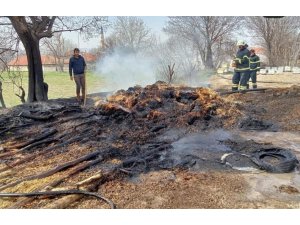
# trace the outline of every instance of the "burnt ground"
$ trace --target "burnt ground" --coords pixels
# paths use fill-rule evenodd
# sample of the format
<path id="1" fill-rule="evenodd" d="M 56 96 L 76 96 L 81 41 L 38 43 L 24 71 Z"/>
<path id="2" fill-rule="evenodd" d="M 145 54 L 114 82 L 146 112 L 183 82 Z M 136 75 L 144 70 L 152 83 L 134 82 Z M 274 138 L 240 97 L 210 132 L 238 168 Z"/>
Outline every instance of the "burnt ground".
<path id="1" fill-rule="evenodd" d="M 249 154 L 260 149 L 275 147 L 289 148 L 299 159 L 300 101 L 300 87 L 296 86 L 272 89 L 258 93 L 234 94 L 223 96 L 208 88 L 171 87 L 162 82 L 144 87 L 135 87 L 112 94 L 108 93 L 89 95 L 86 107 L 79 106 L 74 99 L 57 99 L 43 103 L 27 104 L 0 111 L 0 192 L 28 192 L 45 190 L 72 189 L 76 188 L 85 189 L 100 193 L 114 202 L 118 208 L 300 208 L 300 182 L 298 170 L 285 174 L 271 174 L 258 169 L 248 158 L 240 155 L 232 155 L 226 159 L 236 168 L 253 168 L 250 172 L 235 169 L 223 163 L 221 157 L 226 153 L 235 152 Z M 108 208 L 107 203 L 88 197 L 77 198 L 69 197 L 25 198 L 0 198 L 0 208 Z M 96 174 L 100 174 L 98 178 L 79 187 L 78 183 Z M 56 172 L 39 177 L 32 177 L 55 168 L 61 168 Z M 96 154 L 77 162 L 73 161 L 96 151 Z M 66 166 L 67 162 L 75 162 L 71 165 Z"/>

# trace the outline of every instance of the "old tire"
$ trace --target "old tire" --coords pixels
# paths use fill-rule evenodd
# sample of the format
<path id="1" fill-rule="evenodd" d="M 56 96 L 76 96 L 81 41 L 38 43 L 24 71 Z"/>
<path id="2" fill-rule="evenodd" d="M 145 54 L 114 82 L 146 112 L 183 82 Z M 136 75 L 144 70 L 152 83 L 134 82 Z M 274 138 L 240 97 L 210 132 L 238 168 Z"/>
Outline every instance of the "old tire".
<path id="1" fill-rule="evenodd" d="M 293 171 L 299 162 L 294 154 L 290 151 L 285 149 L 277 148 L 271 148 L 269 149 L 263 149 L 255 152 L 251 155 L 251 159 L 259 168 L 267 171 L 273 173 L 287 173 Z M 277 162 L 273 163 L 267 162 L 264 157 L 269 157 L 277 159 Z"/>

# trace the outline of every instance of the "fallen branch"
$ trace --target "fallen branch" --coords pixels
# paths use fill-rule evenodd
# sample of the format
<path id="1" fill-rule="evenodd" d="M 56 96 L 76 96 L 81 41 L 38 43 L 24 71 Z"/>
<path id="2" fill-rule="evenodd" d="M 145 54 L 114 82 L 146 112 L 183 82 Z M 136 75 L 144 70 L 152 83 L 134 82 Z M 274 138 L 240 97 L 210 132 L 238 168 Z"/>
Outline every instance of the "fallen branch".
<path id="1" fill-rule="evenodd" d="M 68 118 L 57 121 L 46 125 L 45 127 L 51 127 L 57 124 L 61 124 L 71 121 L 71 120 L 82 119 L 88 118 L 94 115 L 94 113 L 90 113 L 92 114 L 84 115 L 78 115 Z"/>
<path id="2" fill-rule="evenodd" d="M 37 142 L 46 138 L 56 133 L 58 131 L 55 129 L 49 129 L 51 130 L 47 131 L 39 136 L 31 140 L 24 143 L 18 144 L 19 145 L 9 146 L 9 148 L 14 148 L 12 149 L 18 148 L 22 148 L 31 144 Z"/>
<path id="3" fill-rule="evenodd" d="M 73 203 L 79 201 L 82 197 L 83 196 L 75 195 L 70 195 L 72 196 L 67 196 L 57 200 L 56 201 L 49 204 L 42 208 L 53 209 L 61 209 L 66 208 Z M 109 171 L 104 174 L 101 173 L 101 175 L 99 179 L 95 179 L 98 181 L 94 183 L 85 188 L 84 189 L 88 191 L 96 191 L 98 186 L 116 171 L 115 168 L 117 168 L 117 166 L 114 166 L 116 167 Z M 77 188 L 79 185 L 80 187 L 80 183 L 83 184 L 84 184 L 88 182 L 93 178 L 91 177 L 87 179 L 86 179 L 83 181 L 76 183 Z"/>
<path id="4" fill-rule="evenodd" d="M 43 120 L 41 121 L 49 120 L 49 119 L 54 117 L 54 115 L 52 114 L 44 116 L 40 115 L 39 116 L 37 115 L 32 115 L 31 113 L 27 112 L 22 112 L 18 115 L 22 117 L 31 119 L 36 120 Z"/>
<path id="5" fill-rule="evenodd" d="M 116 208 L 113 202 L 97 193 L 81 190 L 64 190 L 60 191 L 51 191 L 41 192 L 23 193 L 0 193 L 0 197 L 27 197 L 46 196 L 50 196 L 65 195 L 78 194 L 92 196 L 102 200 L 109 204 L 112 209 L 114 209 Z"/>
<path id="6" fill-rule="evenodd" d="M 23 178 L 11 183 L 4 185 L 0 187 L 0 191 L 1 191 L 10 187 L 15 186 L 25 181 L 29 181 L 31 180 L 44 178 L 52 175 L 60 171 L 64 170 L 81 162 L 85 161 L 94 157 L 100 154 L 102 152 L 99 150 L 93 152 L 83 156 L 79 158 L 65 163 L 51 169 L 47 171 L 34 175 Z"/>
<path id="7" fill-rule="evenodd" d="M 29 123 L 25 124 L 17 126 L 13 126 L 5 129 L 0 132 L 0 136 L 1 135 L 5 133 L 14 129 L 22 128 L 28 126 L 32 125 L 32 123 Z"/>
<path id="8" fill-rule="evenodd" d="M 1 169 L 0 168 L 0 173 L 12 168 L 23 163 L 28 162 L 28 161 L 33 159 L 37 157 L 38 156 L 49 153 L 51 151 L 58 148 L 67 146 L 72 143 L 78 141 L 82 139 L 82 137 L 73 137 L 68 140 L 54 146 L 49 147 L 38 152 L 31 154 L 27 156 L 26 156 L 20 160 L 18 160 L 15 162 L 8 164 L 7 165 L 7 166 Z M 19 153 L 15 151 L 14 153 Z M 12 153 L 11 155 L 13 155 Z"/>
<path id="9" fill-rule="evenodd" d="M 82 164 L 70 169 L 70 171 L 65 175 L 53 181 L 34 190 L 33 192 L 46 191 L 48 191 L 54 188 L 64 181 L 64 180 L 69 178 L 74 175 L 96 164 L 97 164 L 103 160 L 102 158 L 98 158 L 98 159 L 93 160 Z M 21 198 L 21 199 L 11 206 L 8 208 L 14 209 L 19 208 L 24 205 L 27 204 L 33 200 L 34 199 L 28 198 Z M 91 177 L 90 176 L 89 180 L 94 179 L 95 175 Z M 78 185 L 83 185 L 87 183 L 80 183 L 79 181 Z M 96 178 L 100 178 L 98 174 L 97 173 L 98 177 Z"/>

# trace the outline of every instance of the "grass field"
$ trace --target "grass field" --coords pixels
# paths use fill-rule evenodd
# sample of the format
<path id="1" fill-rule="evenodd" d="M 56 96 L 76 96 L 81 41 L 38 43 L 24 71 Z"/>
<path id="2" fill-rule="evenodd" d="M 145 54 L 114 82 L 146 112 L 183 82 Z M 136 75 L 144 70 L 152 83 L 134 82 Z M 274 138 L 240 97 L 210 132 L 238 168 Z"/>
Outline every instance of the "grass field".
<path id="1" fill-rule="evenodd" d="M 51 99 L 66 97 L 71 97 L 75 96 L 75 83 L 71 81 L 67 72 L 45 72 L 44 77 L 45 82 L 49 85 L 48 97 Z M 11 107 L 17 105 L 21 103 L 19 98 L 15 94 L 19 91 L 10 81 L 7 74 L 2 74 L 1 77 L 5 80 L 2 80 L 3 85 L 2 90 L 3 88 L 3 96 L 7 107 Z M 87 75 L 87 86 L 88 94 L 90 93 L 101 92 L 105 86 L 105 79 L 99 75 L 88 72 Z M 27 97 L 28 85 L 28 77 L 27 72 L 22 73 L 23 79 L 23 87 L 26 92 Z"/>

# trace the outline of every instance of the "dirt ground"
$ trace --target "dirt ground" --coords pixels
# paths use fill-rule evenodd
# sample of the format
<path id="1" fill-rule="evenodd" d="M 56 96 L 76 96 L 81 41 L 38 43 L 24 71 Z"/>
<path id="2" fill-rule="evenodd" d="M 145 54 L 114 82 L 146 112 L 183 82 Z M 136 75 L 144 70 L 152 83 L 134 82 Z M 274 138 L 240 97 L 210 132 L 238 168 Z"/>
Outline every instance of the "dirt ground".
<path id="1" fill-rule="evenodd" d="M 197 90 L 202 99 L 191 100 L 194 110 L 198 102 L 203 111 L 190 111 L 190 103 L 182 99 L 175 102 L 177 108 L 172 111 L 168 108 L 173 102 L 159 99 L 156 94 L 151 97 L 157 101 L 150 106 L 157 109 L 149 111 L 146 116 L 138 114 L 138 119 L 130 120 L 126 116 L 123 123 L 118 117 L 114 123 L 102 118 L 101 122 L 93 125 L 99 129 L 93 132 L 94 139 L 88 136 L 86 142 L 76 142 L 38 156 L 33 160 L 27 162 L 0 173 L 0 189 L 5 185 L 24 177 L 48 170 L 66 161 L 75 159 L 92 151 L 95 147 L 102 148 L 112 148 L 122 149 L 121 155 L 136 154 L 130 151 L 134 145 L 139 144 L 142 149 L 133 151 L 138 152 L 149 151 L 148 145 L 142 150 L 149 140 L 171 143 L 174 149 L 166 151 L 152 161 L 147 162 L 151 169 L 131 175 L 125 172 L 106 179 L 99 185 L 94 190 L 114 202 L 118 208 L 227 208 L 300 208 L 300 176 L 298 167 L 292 173 L 277 174 L 256 170 L 249 172 L 229 168 L 219 163 L 223 154 L 233 150 L 245 153 L 267 146 L 274 146 L 290 149 L 300 160 L 300 75 L 292 74 L 280 75 L 258 75 L 258 88 L 269 88 L 263 92 L 250 92 L 243 94 L 239 93 L 219 96 L 204 90 Z M 100 171 L 104 171 L 123 160 L 123 157 L 114 157 L 102 165 L 95 165 L 79 173 L 64 180 L 58 187 L 73 187 L 76 183 L 85 179 Z M 14 186 L 1 190 L 1 192 L 30 192 L 39 189 L 44 185 L 65 175 L 68 170 L 64 170 L 46 178 L 27 181 Z M 104 202 L 88 197 L 84 197 L 72 202 L 66 208 L 109 208 Z M 117 103 L 128 109 L 133 110 L 138 107 L 146 107 L 150 103 L 143 100 L 141 105 L 133 104 L 132 92 L 113 96 L 112 102 Z M 225 90 L 230 90 L 230 75 L 215 76 L 211 77 L 211 88 L 220 93 Z M 56 201 L 62 197 L 35 199 L 24 204 L 20 204 L 17 208 L 48 208 L 50 203 Z M 20 135 L 20 140 L 24 140 L 21 134 L 13 132 L 0 140 L 0 153 L 6 153 L 5 148 L 17 142 L 16 135 Z M 0 198 L 0 208 L 9 208 L 20 202 L 20 198 Z M 72 129 L 80 125 L 75 120 L 57 126 L 58 132 Z M 266 126 L 259 129 L 244 129 L 249 120 L 261 121 Z M 89 97 L 88 102 L 91 107 L 103 100 L 103 96 L 94 95 Z M 33 135 L 44 126 L 43 122 L 26 130 L 27 135 Z M 13 162 L 16 158 L 0 158 L 0 169 Z M 158 127 L 162 124 L 168 126 L 154 133 L 144 131 L 146 126 L 150 131 Z M 17 161 L 29 155 L 27 153 L 16 155 Z M 234 163 L 239 166 L 245 166 L 245 162 L 238 159 Z M 4 109 L 1 113 L 3 118 L 12 111 Z M 100 110 L 110 110 L 111 105 L 102 105 Z M 138 162 L 140 166 L 132 165 L 133 168 L 141 169 L 143 163 Z M 192 156 L 192 160 L 182 160 Z M 33 152 L 41 149 L 37 148 L 31 151 Z M 89 112 L 88 106 L 85 112 Z M 208 112 L 211 117 L 207 118 Z"/>

